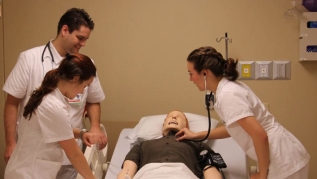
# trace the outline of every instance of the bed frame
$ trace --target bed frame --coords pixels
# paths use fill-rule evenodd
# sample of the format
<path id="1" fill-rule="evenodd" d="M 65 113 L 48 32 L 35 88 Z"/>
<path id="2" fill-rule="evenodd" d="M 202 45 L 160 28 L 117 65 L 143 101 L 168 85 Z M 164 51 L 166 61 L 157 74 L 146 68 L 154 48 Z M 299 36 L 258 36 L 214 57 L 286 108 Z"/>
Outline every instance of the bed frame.
<path id="1" fill-rule="evenodd" d="M 106 172 L 108 168 L 107 155 L 108 149 L 108 145 L 103 149 L 102 150 L 98 150 L 97 146 L 95 144 L 90 147 L 86 147 L 85 150 L 84 155 L 96 179 L 101 179 L 105 177 Z M 99 124 L 101 129 L 105 134 L 107 137 L 107 133 L 105 128 L 103 124 Z M 78 173 L 76 179 L 85 179 L 79 174 Z"/>

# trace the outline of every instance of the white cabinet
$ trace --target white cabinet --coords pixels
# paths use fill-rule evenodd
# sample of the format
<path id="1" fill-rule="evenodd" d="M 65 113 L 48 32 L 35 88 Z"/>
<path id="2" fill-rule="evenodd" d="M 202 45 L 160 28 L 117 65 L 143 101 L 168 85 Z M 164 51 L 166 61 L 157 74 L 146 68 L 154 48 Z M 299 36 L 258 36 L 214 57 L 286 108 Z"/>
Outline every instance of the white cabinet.
<path id="1" fill-rule="evenodd" d="M 299 44 L 300 50 L 300 61 L 317 61 L 317 12 L 304 12 L 300 22 L 300 46 Z"/>

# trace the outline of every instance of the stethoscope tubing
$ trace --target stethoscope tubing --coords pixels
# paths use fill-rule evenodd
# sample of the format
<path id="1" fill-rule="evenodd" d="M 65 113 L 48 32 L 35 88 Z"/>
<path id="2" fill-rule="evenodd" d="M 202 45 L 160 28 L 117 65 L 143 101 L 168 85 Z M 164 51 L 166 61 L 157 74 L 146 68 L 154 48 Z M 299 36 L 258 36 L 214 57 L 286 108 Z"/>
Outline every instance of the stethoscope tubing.
<path id="1" fill-rule="evenodd" d="M 48 49 L 51 57 L 52 70 L 53 68 L 53 63 L 55 63 L 54 57 L 51 50 L 50 45 L 50 40 L 45 46 L 42 53 L 41 59 L 43 70 L 43 76 L 45 76 L 44 63 L 44 54 L 46 50 L 47 49 Z"/>
<path id="2" fill-rule="evenodd" d="M 51 57 L 51 61 L 54 62 L 55 62 L 54 59 L 54 57 L 51 50 L 50 45 L 50 40 L 45 46 L 43 50 L 41 60 L 43 64 L 44 60 L 44 54 L 46 50 L 47 49 L 48 49 Z"/>

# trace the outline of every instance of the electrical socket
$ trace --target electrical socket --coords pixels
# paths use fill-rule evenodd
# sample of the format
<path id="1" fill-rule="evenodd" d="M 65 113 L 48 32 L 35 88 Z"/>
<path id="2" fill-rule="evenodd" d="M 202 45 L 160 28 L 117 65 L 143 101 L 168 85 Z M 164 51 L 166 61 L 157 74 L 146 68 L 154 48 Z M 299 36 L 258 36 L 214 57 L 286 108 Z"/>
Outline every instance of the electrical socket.
<path id="1" fill-rule="evenodd" d="M 260 80 L 274 79 L 273 78 L 273 65 L 272 61 L 256 61 L 255 64 L 255 79 Z"/>
<path id="2" fill-rule="evenodd" d="M 239 79 L 248 80 L 254 79 L 254 70 L 255 68 L 254 61 L 239 61 L 237 67 L 237 69 L 239 73 Z"/>

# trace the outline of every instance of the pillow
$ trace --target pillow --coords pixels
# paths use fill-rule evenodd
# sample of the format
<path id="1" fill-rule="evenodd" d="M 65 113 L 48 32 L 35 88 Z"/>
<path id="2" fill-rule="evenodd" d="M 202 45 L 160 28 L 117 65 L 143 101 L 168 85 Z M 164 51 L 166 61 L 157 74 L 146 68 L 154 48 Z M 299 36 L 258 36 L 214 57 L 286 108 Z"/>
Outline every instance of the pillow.
<path id="1" fill-rule="evenodd" d="M 161 115 L 155 115 L 142 117 L 138 123 L 126 138 L 131 144 L 132 145 L 138 144 L 143 141 L 161 138 L 162 136 L 162 129 L 164 121 L 167 115 L 168 114 L 163 114 Z M 208 129 L 208 118 L 209 117 L 191 113 L 185 113 L 187 112 L 183 113 L 185 114 L 188 120 L 189 125 L 189 129 L 194 132 L 207 131 Z M 218 122 L 218 121 L 212 118 L 211 119 L 211 129 L 213 129 L 217 126 Z"/>

